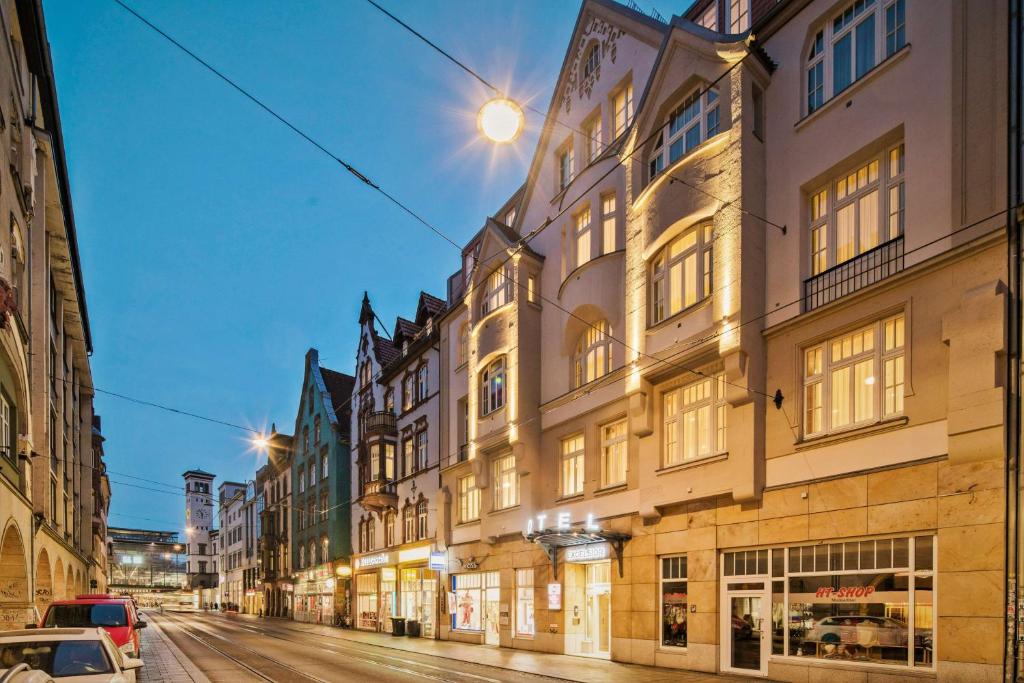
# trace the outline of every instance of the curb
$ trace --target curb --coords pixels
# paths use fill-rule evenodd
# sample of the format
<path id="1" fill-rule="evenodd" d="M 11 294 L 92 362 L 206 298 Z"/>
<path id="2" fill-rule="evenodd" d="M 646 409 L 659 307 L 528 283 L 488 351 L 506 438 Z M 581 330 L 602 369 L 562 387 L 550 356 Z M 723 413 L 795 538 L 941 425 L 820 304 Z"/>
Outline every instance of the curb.
<path id="1" fill-rule="evenodd" d="M 154 619 L 152 613 L 147 613 L 149 628 L 154 628 L 159 637 L 170 653 L 178 662 L 187 675 L 196 683 L 211 683 L 210 679 L 191 661 L 169 637 L 156 619 Z"/>

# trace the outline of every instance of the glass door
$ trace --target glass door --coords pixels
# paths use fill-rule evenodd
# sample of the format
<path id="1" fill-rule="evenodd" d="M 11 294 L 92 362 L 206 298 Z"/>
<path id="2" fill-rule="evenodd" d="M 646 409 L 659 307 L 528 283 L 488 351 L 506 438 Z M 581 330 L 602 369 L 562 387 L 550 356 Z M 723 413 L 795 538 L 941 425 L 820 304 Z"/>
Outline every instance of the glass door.
<path id="1" fill-rule="evenodd" d="M 488 572 L 483 575 L 484 591 L 483 601 L 484 615 L 485 645 L 499 645 L 500 640 L 499 627 L 500 576 L 498 572 Z"/>
<path id="2" fill-rule="evenodd" d="M 767 676 L 768 631 L 770 624 L 766 611 L 770 602 L 763 586 L 748 581 L 743 586 L 745 590 L 726 589 L 726 598 L 723 602 L 723 631 L 722 670 L 760 676 Z"/>
<path id="3" fill-rule="evenodd" d="M 610 576 L 610 562 L 606 561 L 587 565 L 586 596 L 587 604 L 584 643 L 589 645 L 589 655 L 605 658 L 610 658 L 610 595 L 611 591 Z"/>

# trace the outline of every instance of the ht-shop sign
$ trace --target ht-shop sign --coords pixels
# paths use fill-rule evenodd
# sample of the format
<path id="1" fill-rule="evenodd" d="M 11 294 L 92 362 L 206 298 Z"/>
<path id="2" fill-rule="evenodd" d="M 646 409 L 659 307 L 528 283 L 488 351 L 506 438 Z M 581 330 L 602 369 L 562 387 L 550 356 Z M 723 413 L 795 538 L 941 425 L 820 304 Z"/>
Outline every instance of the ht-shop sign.
<path id="1" fill-rule="evenodd" d="M 872 586 L 853 586 L 840 588 L 826 587 L 818 588 L 815 595 L 817 598 L 830 599 L 834 601 L 852 601 L 859 598 L 865 598 L 873 594 L 876 589 Z"/>

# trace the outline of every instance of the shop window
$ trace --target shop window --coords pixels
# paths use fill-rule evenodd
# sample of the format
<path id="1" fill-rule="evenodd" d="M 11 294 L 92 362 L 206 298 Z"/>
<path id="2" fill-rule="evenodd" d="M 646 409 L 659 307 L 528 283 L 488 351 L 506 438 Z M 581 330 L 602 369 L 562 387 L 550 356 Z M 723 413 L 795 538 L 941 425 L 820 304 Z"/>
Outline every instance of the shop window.
<path id="1" fill-rule="evenodd" d="M 377 573 L 368 573 L 356 575 L 356 596 L 357 628 L 377 631 L 378 616 Z"/>
<path id="2" fill-rule="evenodd" d="M 498 572 L 483 572 L 485 573 L 457 574 L 452 577 L 453 590 L 456 594 L 456 611 L 452 616 L 452 628 L 457 630 L 482 631 L 486 628 L 497 630 L 497 608 L 500 595 L 500 580 Z"/>
<path id="3" fill-rule="evenodd" d="M 905 373 L 905 316 L 900 314 L 811 347 L 804 350 L 804 435 L 814 436 L 868 424 L 902 414 L 904 403 Z"/>
<path id="4" fill-rule="evenodd" d="M 726 451 L 726 421 L 725 382 L 724 373 L 718 373 L 677 389 L 666 392 L 663 397 L 664 441 L 664 466 L 668 467 Z"/>
<path id="5" fill-rule="evenodd" d="M 601 427 L 602 444 L 601 488 L 624 484 L 626 482 L 628 450 L 628 427 L 627 420 L 621 420 Z"/>
<path id="6" fill-rule="evenodd" d="M 516 628 L 515 632 L 517 637 L 533 637 L 535 633 L 534 606 L 534 572 L 532 568 L 516 569 Z"/>
<path id="7" fill-rule="evenodd" d="M 510 454 L 497 458 L 494 463 L 494 509 L 498 510 L 513 507 L 519 504 L 519 480 L 514 455 Z"/>
<path id="8" fill-rule="evenodd" d="M 696 304 L 712 294 L 713 247 L 713 228 L 711 223 L 704 223 L 685 232 L 671 242 L 654 257 L 650 273 L 651 310 L 650 323 L 656 324 Z"/>
<path id="9" fill-rule="evenodd" d="M 436 582 L 429 570 L 410 568 L 400 570 L 400 581 L 402 609 L 401 614 L 405 619 L 419 621 L 421 628 L 421 637 L 432 638 L 434 634 L 434 610 Z"/>
<path id="10" fill-rule="evenodd" d="M 458 479 L 458 492 L 459 522 L 464 523 L 477 520 L 479 519 L 480 504 L 480 492 L 475 483 L 475 475 L 469 475 Z"/>
<path id="11" fill-rule="evenodd" d="M 687 643 L 688 598 L 687 591 L 687 556 L 661 557 L 661 579 L 662 645 L 672 647 L 685 647 Z"/>
<path id="12" fill-rule="evenodd" d="M 561 495 L 565 497 L 583 494 L 584 482 L 584 461 L 585 457 L 584 446 L 584 434 L 578 434 L 561 441 Z"/>

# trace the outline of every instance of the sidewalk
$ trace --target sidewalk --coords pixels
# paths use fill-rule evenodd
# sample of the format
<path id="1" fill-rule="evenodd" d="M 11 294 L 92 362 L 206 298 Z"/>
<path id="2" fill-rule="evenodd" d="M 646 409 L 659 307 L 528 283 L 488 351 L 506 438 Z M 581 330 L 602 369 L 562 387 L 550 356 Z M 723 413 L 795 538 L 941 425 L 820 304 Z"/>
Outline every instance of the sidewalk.
<path id="1" fill-rule="evenodd" d="M 191 662 L 163 631 L 156 621 L 147 618 L 147 627 L 140 630 L 141 650 L 144 665 L 137 675 L 137 683 L 210 683 L 209 679 Z"/>
<path id="2" fill-rule="evenodd" d="M 467 644 L 450 641 L 419 638 L 394 637 L 389 634 L 368 632 L 304 623 L 283 619 L 270 619 L 274 625 L 299 632 L 313 633 L 343 640 L 408 652 L 428 655 L 532 674 L 536 674 L 581 683 L 661 683 L 669 681 L 683 683 L 713 682 L 720 683 L 749 683 L 750 679 L 709 673 L 627 664 L 591 658 Z M 258 621 L 259 617 L 240 614 L 231 618 Z"/>

